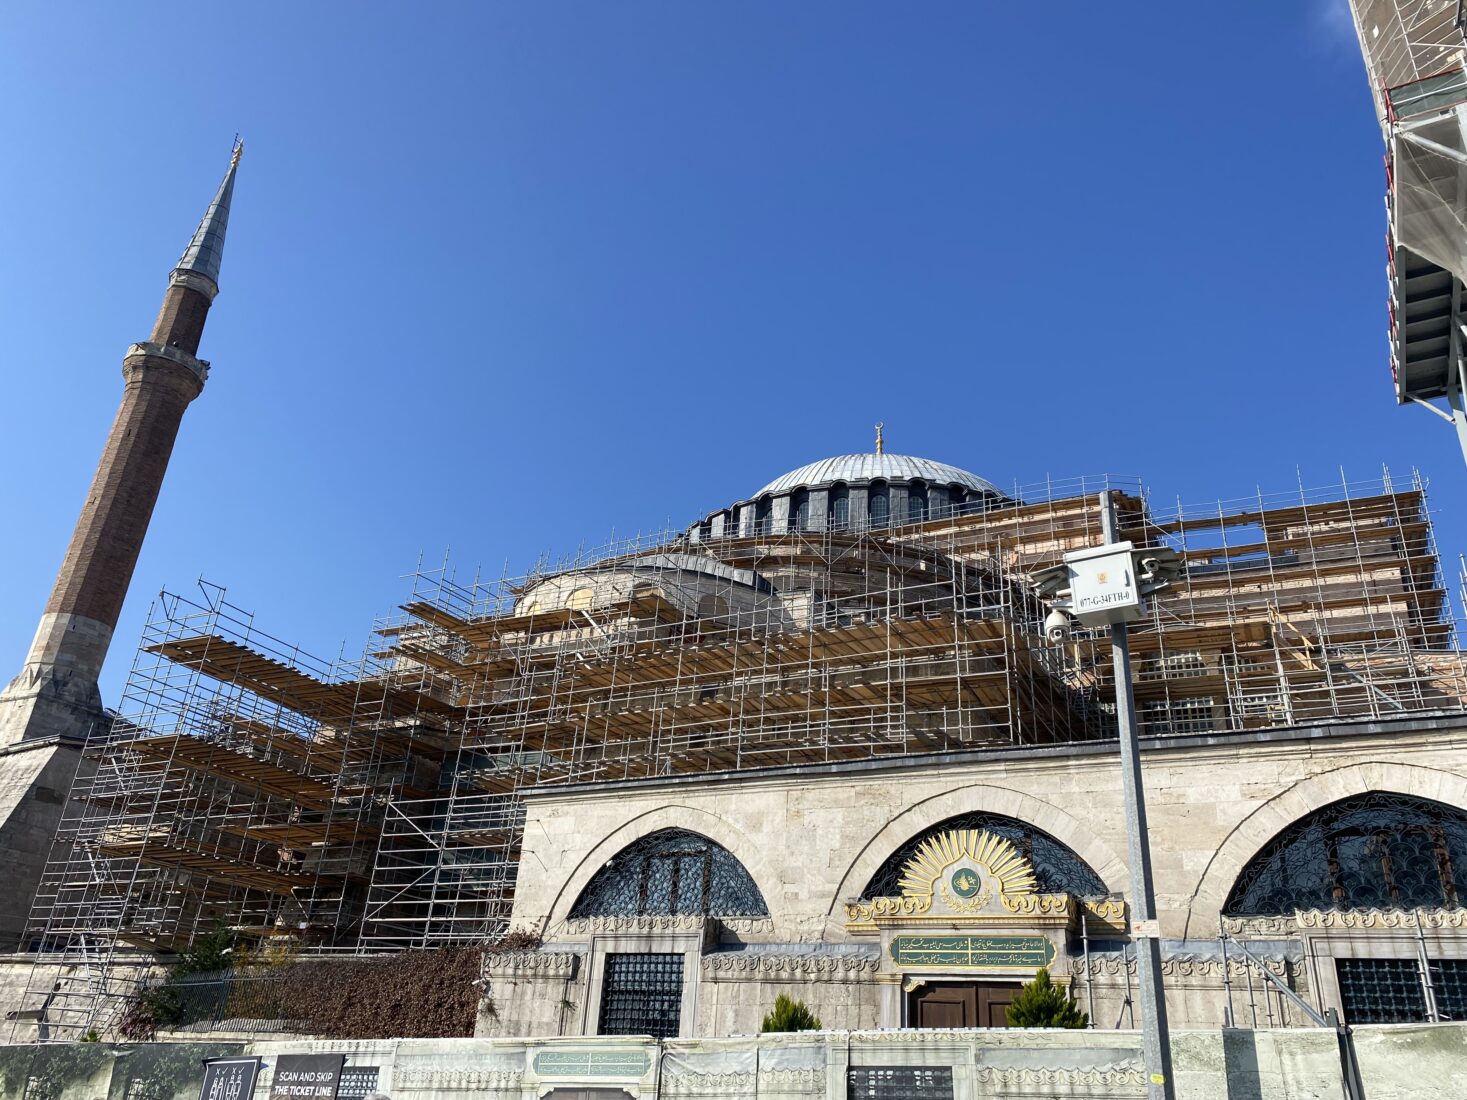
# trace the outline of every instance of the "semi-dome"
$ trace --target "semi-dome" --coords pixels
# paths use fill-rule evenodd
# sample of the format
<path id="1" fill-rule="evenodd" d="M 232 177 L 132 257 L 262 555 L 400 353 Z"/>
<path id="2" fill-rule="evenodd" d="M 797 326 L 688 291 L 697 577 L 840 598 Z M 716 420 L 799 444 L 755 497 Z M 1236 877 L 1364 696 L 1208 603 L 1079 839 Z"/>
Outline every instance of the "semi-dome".
<path id="1" fill-rule="evenodd" d="M 919 457 L 884 453 L 865 453 L 839 456 L 814 462 L 782 475 L 759 490 L 754 496 L 777 495 L 801 488 L 809 488 L 841 482 L 862 482 L 876 480 L 899 482 L 919 480 L 938 485 L 959 485 L 975 493 L 1002 495 L 993 484 L 969 472 L 947 464 Z"/>

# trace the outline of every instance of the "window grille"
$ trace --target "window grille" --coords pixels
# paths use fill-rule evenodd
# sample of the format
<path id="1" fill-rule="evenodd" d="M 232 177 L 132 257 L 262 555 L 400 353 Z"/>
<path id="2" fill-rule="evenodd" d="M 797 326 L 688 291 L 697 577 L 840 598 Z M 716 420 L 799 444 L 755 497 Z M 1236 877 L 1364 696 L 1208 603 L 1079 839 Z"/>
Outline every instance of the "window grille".
<path id="1" fill-rule="evenodd" d="M 1038 892 L 1044 893 L 1069 893 L 1079 897 L 1099 897 L 1108 894 L 1103 881 L 1070 849 L 1045 833 L 1021 821 L 980 811 L 975 811 L 948 819 L 933 826 L 906 842 L 885 861 L 867 884 L 861 895 L 862 899 L 901 895 L 900 879 L 905 865 L 927 839 L 953 829 L 986 830 L 1011 841 L 1034 867 Z"/>
<path id="2" fill-rule="evenodd" d="M 1467 1021 L 1467 960 L 1455 959 L 1451 960 L 1435 960 L 1430 963 L 1432 983 L 1439 1016 L 1445 1021 Z"/>
<path id="3" fill-rule="evenodd" d="M 1246 865 L 1235 884 L 1223 911 L 1230 915 L 1279 915 L 1314 909 L 1455 907 L 1467 891 L 1467 813 L 1440 803 L 1398 794 L 1375 791 L 1336 802 L 1301 819 L 1273 839 Z"/>
<path id="4" fill-rule="evenodd" d="M 883 1066 L 879 1067 L 852 1067 L 847 1070 L 847 1100 L 954 1100 L 953 1075 L 951 1067 L 897 1067 Z"/>
<path id="5" fill-rule="evenodd" d="M 379 1066 L 347 1066 L 342 1069 L 336 1096 L 338 1100 L 361 1100 L 378 1089 Z"/>
<path id="6" fill-rule="evenodd" d="M 602 983 L 599 1033 L 603 1035 L 648 1035 L 661 1039 L 678 1037 L 683 988 L 683 955 L 674 953 L 613 953 L 606 955 Z"/>
<path id="7" fill-rule="evenodd" d="M 1335 961 L 1346 1021 L 1351 1024 L 1396 1023 L 1423 1022 L 1427 1019 L 1425 997 L 1418 964 L 1415 959 L 1358 959 L 1342 958 Z"/>
<path id="8" fill-rule="evenodd" d="M 652 833 L 625 847 L 594 875 L 570 912 L 572 918 L 599 916 L 682 915 L 767 917 L 767 904 L 746 869 L 729 851 L 707 838 L 687 830 L 669 829 Z"/>
<path id="9" fill-rule="evenodd" d="M 1152 662 L 1155 668 L 1169 678 L 1206 675 L 1208 667 L 1200 651 L 1192 650 L 1168 653 L 1160 656 Z"/>
<path id="10" fill-rule="evenodd" d="M 1141 706 L 1139 719 L 1141 734 L 1153 736 L 1185 736 L 1212 733 L 1216 726 L 1213 697 L 1203 697 L 1148 701 Z"/>

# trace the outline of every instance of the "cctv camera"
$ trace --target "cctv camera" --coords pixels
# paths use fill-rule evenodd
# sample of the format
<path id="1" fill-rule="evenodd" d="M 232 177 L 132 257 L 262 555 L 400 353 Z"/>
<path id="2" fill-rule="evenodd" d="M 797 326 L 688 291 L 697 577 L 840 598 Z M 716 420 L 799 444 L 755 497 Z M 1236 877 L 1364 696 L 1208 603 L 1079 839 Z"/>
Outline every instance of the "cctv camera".
<path id="1" fill-rule="evenodd" d="M 1043 628 L 1046 639 L 1051 643 L 1058 643 L 1063 641 L 1069 633 L 1071 622 L 1069 616 L 1063 611 L 1059 609 L 1053 609 L 1044 621 Z"/>

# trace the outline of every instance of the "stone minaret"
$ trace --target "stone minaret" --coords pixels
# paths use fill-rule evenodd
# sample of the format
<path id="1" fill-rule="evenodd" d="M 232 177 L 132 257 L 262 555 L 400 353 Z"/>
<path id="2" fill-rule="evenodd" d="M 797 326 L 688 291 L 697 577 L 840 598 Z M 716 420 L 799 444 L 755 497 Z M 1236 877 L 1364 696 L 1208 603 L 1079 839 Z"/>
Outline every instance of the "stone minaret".
<path id="1" fill-rule="evenodd" d="M 123 397 L 81 513 L 22 670 L 0 695 L 0 849 L 7 861 L 7 889 L 0 897 L 0 949 L 18 937 L 86 738 L 107 730 L 98 679 L 155 505 L 184 412 L 205 385 L 209 363 L 197 357 L 206 317 L 215 296 L 234 184 L 242 147 L 237 144 L 227 173 L 181 259 L 172 272 L 150 340 L 130 345 L 123 360 Z"/>

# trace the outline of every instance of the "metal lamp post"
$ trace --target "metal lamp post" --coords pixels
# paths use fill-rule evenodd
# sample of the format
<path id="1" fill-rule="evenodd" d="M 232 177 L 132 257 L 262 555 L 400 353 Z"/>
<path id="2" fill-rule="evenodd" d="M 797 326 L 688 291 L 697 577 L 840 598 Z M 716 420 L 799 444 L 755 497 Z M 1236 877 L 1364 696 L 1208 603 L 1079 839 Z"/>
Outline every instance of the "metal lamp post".
<path id="1" fill-rule="evenodd" d="M 1064 564 L 1035 576 L 1035 589 L 1052 604 L 1062 620 L 1071 616 L 1086 625 L 1110 625 L 1131 886 L 1131 934 L 1135 942 L 1142 1020 L 1142 1042 L 1149 1100 L 1174 1100 L 1175 1094 L 1161 966 L 1161 952 L 1137 732 L 1127 622 L 1143 615 L 1142 597 L 1163 587 L 1181 571 L 1181 560 L 1172 550 L 1158 549 L 1136 550 L 1118 539 L 1118 524 L 1112 490 L 1100 493 L 1103 546 L 1067 555 Z M 1062 631 L 1052 614 L 1045 627 Z"/>

